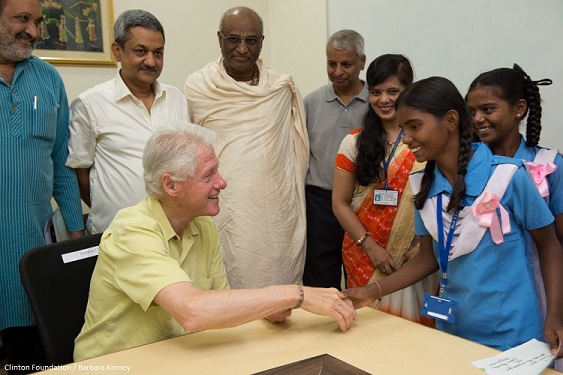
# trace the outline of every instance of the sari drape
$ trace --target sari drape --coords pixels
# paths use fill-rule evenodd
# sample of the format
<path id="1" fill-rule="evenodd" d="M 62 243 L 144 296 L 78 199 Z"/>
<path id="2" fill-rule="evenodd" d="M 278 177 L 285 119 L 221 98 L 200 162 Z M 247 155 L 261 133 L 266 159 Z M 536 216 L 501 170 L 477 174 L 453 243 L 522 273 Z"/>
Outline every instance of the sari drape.
<path id="1" fill-rule="evenodd" d="M 411 249 L 415 235 L 413 194 L 409 181 L 409 176 L 411 172 L 422 169 L 425 165 L 417 163 L 409 148 L 405 145 L 401 144 L 395 151 L 387 172 L 387 178 L 389 189 L 398 191 L 399 202 L 398 206 L 373 205 L 374 190 L 384 188 L 385 182 L 374 183 L 368 186 L 357 186 L 352 199 L 351 207 L 369 233 L 380 246 L 386 249 L 389 254 L 400 267 L 403 263 L 405 254 Z M 417 322 L 433 327 L 435 322 L 431 319 L 421 316 L 420 311 L 424 293 L 436 293 L 438 282 L 437 273 L 411 286 L 386 296 L 378 303 L 373 303 L 371 307 Z M 343 243 L 343 261 L 347 275 L 346 283 L 348 288 L 365 286 L 383 278 L 386 274 L 375 268 L 368 255 L 360 248 L 356 246 L 353 239 L 346 233 Z"/>

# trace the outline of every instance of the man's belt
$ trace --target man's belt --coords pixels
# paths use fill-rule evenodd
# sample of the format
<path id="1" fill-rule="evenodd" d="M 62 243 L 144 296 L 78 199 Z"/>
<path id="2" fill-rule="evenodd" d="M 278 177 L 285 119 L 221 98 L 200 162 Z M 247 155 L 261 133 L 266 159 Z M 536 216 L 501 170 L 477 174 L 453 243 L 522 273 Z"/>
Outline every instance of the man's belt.
<path id="1" fill-rule="evenodd" d="M 313 195 L 327 200 L 331 200 L 332 198 L 332 191 L 330 190 L 323 189 L 319 187 L 311 185 L 306 185 L 306 191 Z"/>

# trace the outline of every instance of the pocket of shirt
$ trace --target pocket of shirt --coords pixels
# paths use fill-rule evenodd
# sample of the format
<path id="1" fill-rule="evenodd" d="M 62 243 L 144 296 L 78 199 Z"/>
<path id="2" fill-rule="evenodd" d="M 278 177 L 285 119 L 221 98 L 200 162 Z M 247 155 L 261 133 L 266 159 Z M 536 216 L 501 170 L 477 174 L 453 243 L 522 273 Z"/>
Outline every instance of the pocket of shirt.
<path id="1" fill-rule="evenodd" d="M 50 141 L 54 141 L 56 136 L 57 130 L 57 121 L 58 107 L 54 106 L 47 107 L 43 107 L 39 106 L 38 108 L 33 110 L 33 116 L 32 137 L 45 139 Z"/>

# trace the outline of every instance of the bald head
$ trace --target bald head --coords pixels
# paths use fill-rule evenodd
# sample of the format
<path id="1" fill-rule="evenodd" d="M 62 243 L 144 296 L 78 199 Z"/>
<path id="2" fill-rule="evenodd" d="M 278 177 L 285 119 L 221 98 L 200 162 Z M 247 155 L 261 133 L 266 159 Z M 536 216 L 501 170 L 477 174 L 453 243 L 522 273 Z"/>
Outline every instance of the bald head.
<path id="1" fill-rule="evenodd" d="M 219 26 L 219 31 L 224 33 L 225 29 L 225 19 L 231 16 L 240 15 L 249 15 L 257 20 L 259 25 L 259 29 L 260 35 L 263 35 L 263 22 L 260 16 L 253 10 L 249 8 L 245 7 L 236 7 L 230 9 L 225 12 L 221 18 Z"/>

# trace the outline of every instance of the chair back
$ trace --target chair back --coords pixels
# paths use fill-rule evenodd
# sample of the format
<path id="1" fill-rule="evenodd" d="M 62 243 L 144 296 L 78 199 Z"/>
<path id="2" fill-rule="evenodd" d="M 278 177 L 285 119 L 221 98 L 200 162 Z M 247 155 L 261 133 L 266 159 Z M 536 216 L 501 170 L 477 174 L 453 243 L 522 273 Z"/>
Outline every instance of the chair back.
<path id="1" fill-rule="evenodd" d="M 19 267 L 21 280 L 37 322 L 38 327 L 45 349 L 48 361 L 53 365 L 61 365 L 73 362 L 74 340 L 79 333 L 84 323 L 84 317 L 88 299 L 91 276 L 97 260 L 97 252 L 102 233 L 79 238 L 66 240 L 31 249 L 20 260 Z"/>

